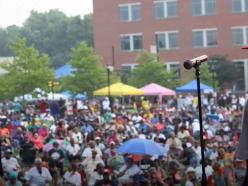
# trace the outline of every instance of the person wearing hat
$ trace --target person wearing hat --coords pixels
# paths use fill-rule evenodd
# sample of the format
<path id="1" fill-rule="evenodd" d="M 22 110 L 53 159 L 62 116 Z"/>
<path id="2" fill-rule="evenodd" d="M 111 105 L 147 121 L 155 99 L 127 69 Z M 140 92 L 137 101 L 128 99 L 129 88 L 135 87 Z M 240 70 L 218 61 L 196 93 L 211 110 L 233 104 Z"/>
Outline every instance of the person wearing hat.
<path id="1" fill-rule="evenodd" d="M 35 166 L 27 171 L 26 174 L 25 179 L 26 177 L 27 183 L 31 186 L 49 186 L 49 184 L 52 180 L 52 177 L 49 171 L 46 167 L 42 167 L 42 160 L 40 158 L 36 158 L 35 161 Z"/>
<path id="2" fill-rule="evenodd" d="M 5 173 L 8 174 L 14 171 L 18 171 L 20 170 L 20 166 L 16 158 L 12 157 L 12 155 L 11 157 L 12 153 L 11 149 L 7 149 L 4 155 L 4 156 L 1 161 L 2 161 L 2 166 Z"/>
<path id="3" fill-rule="evenodd" d="M 201 185 L 199 181 L 197 180 L 195 170 L 193 167 L 188 167 L 186 171 L 186 175 L 185 182 L 184 180 L 182 186 L 199 186 Z"/>
<path id="4" fill-rule="evenodd" d="M 21 182 L 17 180 L 18 176 L 17 172 L 12 171 L 14 172 L 9 173 L 8 180 L 6 184 L 4 185 L 7 186 L 22 186 L 22 183 Z"/>

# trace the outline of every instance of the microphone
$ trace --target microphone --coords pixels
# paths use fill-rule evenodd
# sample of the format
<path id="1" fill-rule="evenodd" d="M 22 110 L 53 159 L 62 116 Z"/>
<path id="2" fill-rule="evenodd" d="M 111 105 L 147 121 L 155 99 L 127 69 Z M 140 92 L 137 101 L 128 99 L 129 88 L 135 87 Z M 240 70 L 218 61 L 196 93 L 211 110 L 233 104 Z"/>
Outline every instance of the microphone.
<path id="1" fill-rule="evenodd" d="M 200 65 L 201 63 L 206 61 L 208 60 L 208 56 L 207 55 L 203 55 L 189 60 L 184 61 L 184 68 L 188 70 L 192 68 L 192 67 L 196 67 Z"/>
<path id="2" fill-rule="evenodd" d="M 240 49 L 248 49 L 248 46 L 245 46 Z"/>

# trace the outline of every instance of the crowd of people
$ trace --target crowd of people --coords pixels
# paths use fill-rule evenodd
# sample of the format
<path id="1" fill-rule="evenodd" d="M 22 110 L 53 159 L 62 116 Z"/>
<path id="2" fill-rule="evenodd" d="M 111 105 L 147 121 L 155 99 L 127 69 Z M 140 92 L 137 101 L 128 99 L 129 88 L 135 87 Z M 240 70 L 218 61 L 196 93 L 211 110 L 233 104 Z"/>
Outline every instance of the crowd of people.
<path id="1" fill-rule="evenodd" d="M 200 130 L 197 107 L 197 99 L 194 95 L 180 95 L 176 98 L 167 98 L 159 104 L 146 98 L 115 99 L 111 101 L 107 98 L 88 100 L 52 100 L 4 102 L 0 104 L 1 165 L 0 169 L 2 186 L 46 186 L 50 185 L 61 186 L 152 186 L 196 186 L 201 185 L 202 170 L 201 161 Z M 233 95 L 227 96 L 221 95 L 217 97 L 210 94 L 203 97 L 203 116 L 205 167 L 208 186 L 240 186 L 244 178 L 246 169 L 244 161 L 235 158 L 235 150 L 239 139 L 242 113 L 246 98 L 242 96 L 237 97 Z M 157 156 L 126 154 L 120 154 L 117 149 L 122 143 L 133 138 L 143 138 L 153 140 L 166 150 L 163 156 Z"/>

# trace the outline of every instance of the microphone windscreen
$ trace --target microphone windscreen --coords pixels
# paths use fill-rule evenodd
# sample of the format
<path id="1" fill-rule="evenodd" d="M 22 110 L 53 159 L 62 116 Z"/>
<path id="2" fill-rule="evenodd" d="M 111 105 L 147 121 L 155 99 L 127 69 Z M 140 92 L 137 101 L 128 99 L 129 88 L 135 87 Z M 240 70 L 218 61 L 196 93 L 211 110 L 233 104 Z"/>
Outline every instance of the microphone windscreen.
<path id="1" fill-rule="evenodd" d="M 193 64 L 191 60 L 188 60 L 184 62 L 184 68 L 189 70 L 190 69 L 193 67 Z"/>
<path id="2" fill-rule="evenodd" d="M 244 46 L 244 47 L 241 48 L 243 49 L 248 49 L 248 46 Z"/>

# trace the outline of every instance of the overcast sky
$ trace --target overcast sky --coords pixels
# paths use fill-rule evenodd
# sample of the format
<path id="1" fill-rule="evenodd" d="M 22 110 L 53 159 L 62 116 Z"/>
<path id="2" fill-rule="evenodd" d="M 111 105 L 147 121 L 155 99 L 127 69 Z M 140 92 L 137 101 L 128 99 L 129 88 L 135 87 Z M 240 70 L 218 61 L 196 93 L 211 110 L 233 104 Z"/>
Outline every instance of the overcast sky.
<path id="1" fill-rule="evenodd" d="M 0 0 L 0 27 L 4 28 L 10 25 L 16 24 L 15 25 L 21 26 L 25 19 L 29 17 L 30 13 L 31 10 L 35 10 L 39 12 L 45 12 L 50 10 L 51 9 L 57 9 L 65 13 L 66 15 L 71 16 L 78 15 L 82 16 L 93 11 L 92 4 L 92 0 Z"/>

